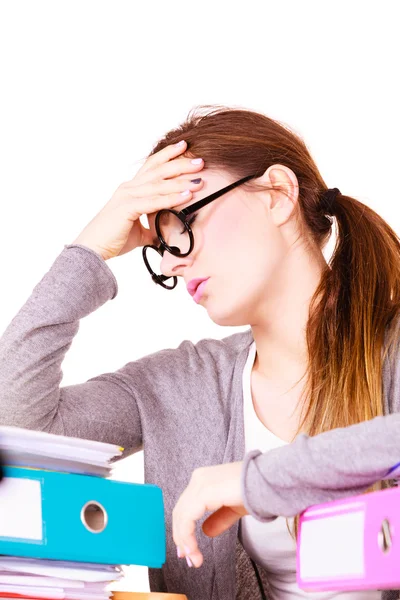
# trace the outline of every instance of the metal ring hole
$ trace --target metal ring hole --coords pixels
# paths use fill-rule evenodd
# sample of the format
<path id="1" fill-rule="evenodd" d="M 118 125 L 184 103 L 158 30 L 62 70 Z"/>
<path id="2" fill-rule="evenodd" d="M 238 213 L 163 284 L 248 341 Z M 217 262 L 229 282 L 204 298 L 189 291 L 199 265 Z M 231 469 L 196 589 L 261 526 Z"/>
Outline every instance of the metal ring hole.
<path id="1" fill-rule="evenodd" d="M 385 553 L 389 551 L 392 545 L 392 535 L 389 521 L 386 519 L 382 522 L 381 529 L 378 534 L 378 544 L 381 550 Z"/>
<path id="2" fill-rule="evenodd" d="M 81 513 L 81 519 L 84 525 L 90 532 L 95 533 L 100 533 L 104 530 L 107 525 L 108 520 L 108 516 L 106 511 L 102 505 L 95 501 L 88 501 L 83 507 Z"/>

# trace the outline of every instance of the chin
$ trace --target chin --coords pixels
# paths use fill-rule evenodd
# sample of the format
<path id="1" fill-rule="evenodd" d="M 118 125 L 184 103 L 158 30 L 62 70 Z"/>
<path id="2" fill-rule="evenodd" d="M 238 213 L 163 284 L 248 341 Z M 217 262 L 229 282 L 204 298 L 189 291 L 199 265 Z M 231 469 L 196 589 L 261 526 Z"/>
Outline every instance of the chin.
<path id="1" fill-rule="evenodd" d="M 230 327 L 245 326 L 249 324 L 249 320 L 244 313 L 244 311 L 240 311 L 236 308 L 232 306 L 226 306 L 222 307 L 221 305 L 217 306 L 213 303 L 207 303 L 206 301 L 205 305 L 208 315 L 213 322 L 220 326 L 228 326 Z"/>

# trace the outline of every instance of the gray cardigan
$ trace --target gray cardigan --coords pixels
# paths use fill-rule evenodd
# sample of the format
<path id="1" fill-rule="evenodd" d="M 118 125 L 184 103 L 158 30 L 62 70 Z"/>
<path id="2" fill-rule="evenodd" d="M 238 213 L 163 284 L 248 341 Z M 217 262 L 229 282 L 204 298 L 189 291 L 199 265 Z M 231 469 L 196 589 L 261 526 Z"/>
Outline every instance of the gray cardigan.
<path id="1" fill-rule="evenodd" d="M 334 430 L 312 437 L 300 434 L 293 443 L 266 453 L 252 452 L 245 456 L 243 414 L 242 373 L 253 338 L 250 330 L 232 335 L 222 340 L 205 339 L 196 344 L 185 341 L 176 349 L 167 349 L 127 364 L 117 371 L 100 375 L 80 384 L 60 388 L 62 362 L 79 328 L 79 321 L 117 295 L 117 282 L 106 262 L 93 251 L 78 245 L 67 245 L 5 331 L 0 341 L 0 423 L 120 444 L 130 452 L 144 448 L 145 481 L 159 485 L 163 489 L 166 515 L 167 543 L 167 561 L 162 569 L 149 571 L 151 590 L 185 593 L 190 600 L 211 600 L 256 599 L 260 597 L 257 581 L 246 554 L 238 543 L 238 524 L 214 540 L 207 538 L 198 527 L 198 540 L 205 560 L 202 568 L 188 569 L 185 561 L 178 560 L 171 532 L 171 512 L 196 467 L 245 460 L 242 481 L 245 504 L 250 514 L 262 521 L 272 520 L 278 515 L 291 517 L 314 504 L 360 493 L 385 475 L 400 458 L 400 362 L 385 360 L 383 380 L 386 416 L 353 426 Z M 400 596 L 395 591 L 382 593 L 383 600 L 392 600 Z M 263 579 L 267 587 L 266 573 L 262 573 Z"/>

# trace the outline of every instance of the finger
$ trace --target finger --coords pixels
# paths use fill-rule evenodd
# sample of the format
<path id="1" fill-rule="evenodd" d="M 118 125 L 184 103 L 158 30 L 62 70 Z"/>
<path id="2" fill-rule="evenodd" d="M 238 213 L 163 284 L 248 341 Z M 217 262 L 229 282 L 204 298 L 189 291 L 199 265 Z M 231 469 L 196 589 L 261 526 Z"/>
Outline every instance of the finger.
<path id="1" fill-rule="evenodd" d="M 172 513 L 172 529 L 173 539 L 176 545 L 186 554 L 197 549 L 197 541 L 195 535 L 195 521 L 183 508 L 189 500 L 185 500 L 189 495 L 184 492 Z"/>
<path id="2" fill-rule="evenodd" d="M 198 567 L 203 563 L 203 557 L 198 545 L 196 535 L 196 523 L 203 515 L 206 509 L 199 503 L 197 505 L 192 501 L 189 505 L 187 499 L 185 504 L 182 503 L 181 507 L 186 506 L 190 506 L 189 511 L 185 511 L 180 507 L 173 515 L 173 537 L 175 542 L 184 555 L 189 558 L 193 566 Z"/>
<path id="3" fill-rule="evenodd" d="M 190 514 L 188 514 L 186 507 L 193 507 L 191 488 L 190 483 L 189 486 L 183 493 L 179 499 L 172 513 L 172 531 L 173 539 L 178 549 L 178 553 L 185 557 L 189 557 L 188 566 L 199 566 L 202 562 L 202 556 L 198 548 L 195 532 L 196 526 L 196 519 Z M 203 513 L 200 508 L 194 515 Z"/>
<path id="4" fill-rule="evenodd" d="M 139 169 L 138 174 L 144 173 L 174 158 L 184 152 L 187 148 L 187 143 L 183 140 L 175 144 L 171 144 L 152 155 L 147 158 L 143 166 Z"/>
<path id="5" fill-rule="evenodd" d="M 191 553 L 188 551 L 186 552 L 178 546 L 177 549 L 177 554 L 178 558 L 182 558 L 186 559 L 186 561 L 189 567 L 194 567 L 198 568 L 202 565 L 204 561 L 202 553 L 198 551 L 195 553 Z"/>
<path id="6" fill-rule="evenodd" d="M 166 195 L 162 195 L 137 199 L 132 202 L 132 220 L 136 220 L 140 215 L 153 213 L 163 209 L 172 208 L 188 202 L 192 197 L 192 190 L 185 190 L 185 192 Z"/>
<path id="7" fill-rule="evenodd" d="M 188 548 L 185 553 L 185 556 L 187 560 L 187 563 L 189 567 L 194 566 L 192 567 L 198 568 L 203 564 L 204 560 L 202 553 L 198 549 L 195 551 L 188 551 Z"/>
<path id="8" fill-rule="evenodd" d="M 174 194 L 151 196 L 143 198 L 132 198 L 132 200 L 127 199 L 125 200 L 123 209 L 130 220 L 135 221 L 142 215 L 150 215 L 164 209 L 178 207 L 183 204 L 190 203 L 193 197 L 193 193 L 192 190 L 185 190 L 185 191 Z"/>
<path id="9" fill-rule="evenodd" d="M 182 558 L 186 559 L 186 561 L 189 567 L 194 567 L 198 568 L 202 565 L 204 560 L 202 554 L 198 548 L 195 550 L 191 550 L 191 548 L 186 546 L 186 547 L 177 546 L 177 554 L 178 558 Z"/>
<path id="10" fill-rule="evenodd" d="M 204 165 L 204 160 L 201 158 L 178 158 L 167 163 L 160 165 L 151 172 L 151 176 L 155 178 L 166 179 L 178 176 L 187 173 L 194 173 L 203 169 Z"/>
<path id="11" fill-rule="evenodd" d="M 205 534 L 209 537 L 215 537 L 221 534 L 227 530 L 237 522 L 241 517 L 241 515 L 234 511 L 229 507 L 223 506 L 211 515 L 203 522 L 202 529 Z"/>
<path id="12" fill-rule="evenodd" d="M 126 192 L 137 198 L 152 196 L 166 195 L 185 191 L 188 189 L 194 192 L 199 190 L 203 187 L 204 183 L 203 179 L 195 174 L 193 177 L 177 177 L 172 179 L 153 182 L 143 183 L 141 185 L 133 187 L 131 193 L 129 186 L 126 188 Z"/>

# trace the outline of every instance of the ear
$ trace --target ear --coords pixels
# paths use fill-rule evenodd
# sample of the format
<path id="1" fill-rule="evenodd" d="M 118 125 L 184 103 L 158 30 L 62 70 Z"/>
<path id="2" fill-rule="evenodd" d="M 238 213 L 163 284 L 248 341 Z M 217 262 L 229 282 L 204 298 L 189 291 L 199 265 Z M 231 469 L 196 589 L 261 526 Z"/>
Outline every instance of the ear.
<path id="1" fill-rule="evenodd" d="M 275 225 L 278 226 L 284 224 L 289 219 L 297 205 L 298 199 L 298 181 L 296 176 L 290 168 L 280 164 L 275 164 L 270 166 L 260 178 L 260 182 L 265 184 L 272 189 L 267 192 L 269 201 L 269 211 Z"/>

